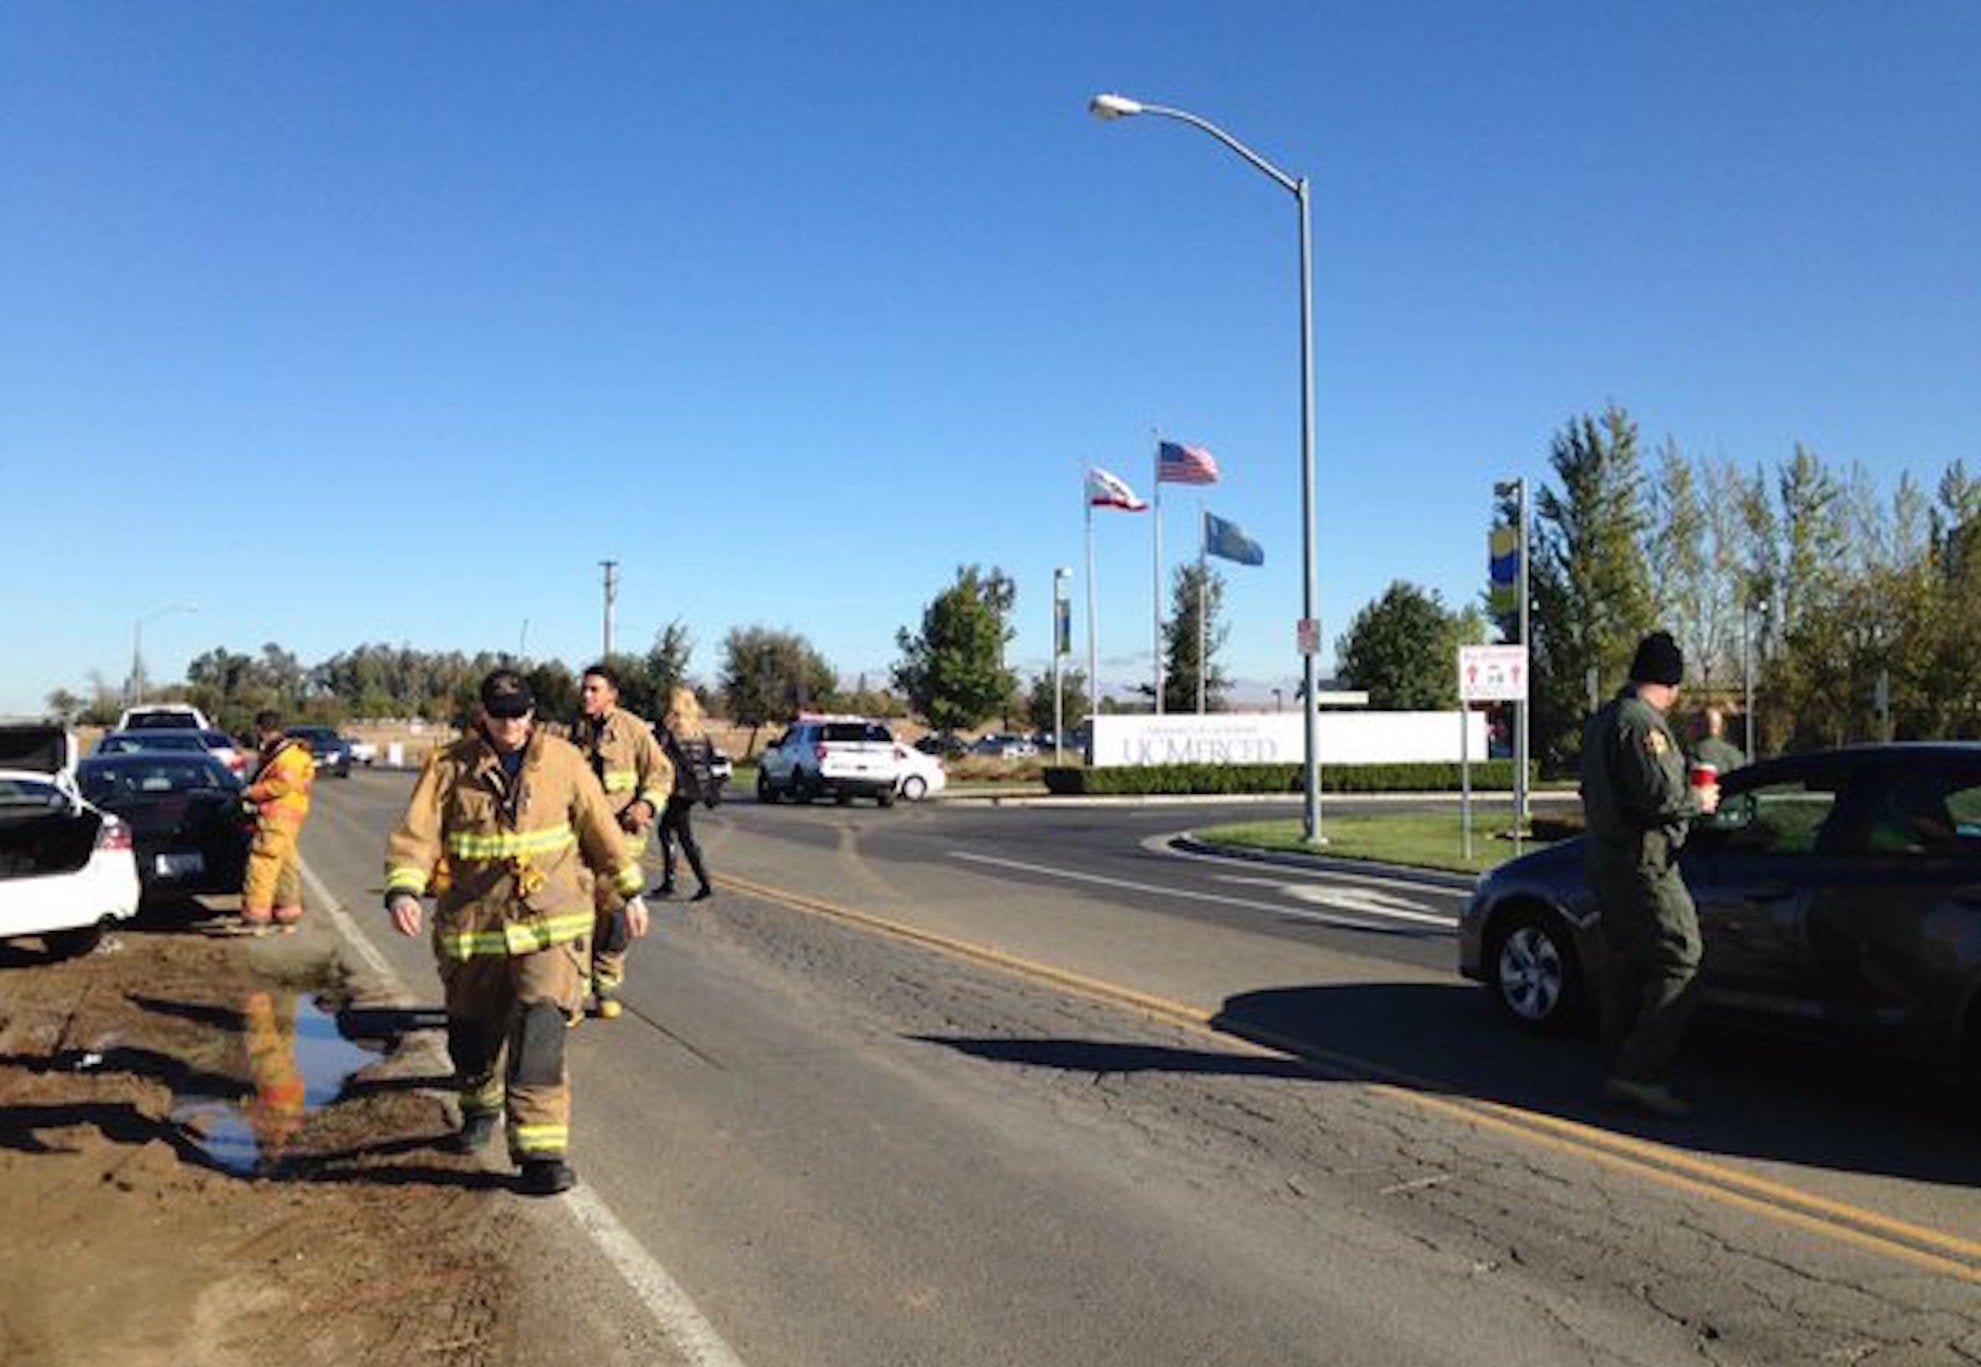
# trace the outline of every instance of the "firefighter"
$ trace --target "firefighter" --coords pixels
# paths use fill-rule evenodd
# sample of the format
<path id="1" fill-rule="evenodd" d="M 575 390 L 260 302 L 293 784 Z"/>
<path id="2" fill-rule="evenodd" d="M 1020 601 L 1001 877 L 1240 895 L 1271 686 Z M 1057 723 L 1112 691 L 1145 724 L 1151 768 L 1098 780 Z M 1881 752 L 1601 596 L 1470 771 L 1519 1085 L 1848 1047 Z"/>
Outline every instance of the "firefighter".
<path id="1" fill-rule="evenodd" d="M 467 1154 L 488 1144 L 506 1111 L 508 1147 L 525 1193 L 552 1196 L 576 1182 L 568 1160 L 570 1089 L 565 1054 L 567 1027 L 581 1012 L 593 918 L 590 879 L 610 883 L 624 898 L 628 933 L 639 938 L 648 930 L 640 867 L 630 854 L 603 790 L 574 746 L 536 727 L 532 690 L 515 670 L 497 668 L 480 685 L 481 714 L 468 736 L 428 758 L 402 821 L 388 841 L 384 900 L 397 930 L 411 937 L 421 931 L 421 895 L 436 890 L 432 937 L 445 995 L 449 1049 L 461 1092 L 462 1125 L 444 1147 Z M 444 859 L 447 875 L 444 892 L 433 889 L 434 873 Z"/>
<path id="2" fill-rule="evenodd" d="M 303 914 L 298 840 L 310 808 L 316 766 L 307 742 L 285 735 L 279 714 L 265 709 L 255 717 L 261 764 L 243 799 L 253 809 L 255 827 L 248 860 L 241 906 L 242 923 L 259 934 L 274 924 L 293 926 Z"/>
<path id="3" fill-rule="evenodd" d="M 582 714 L 570 737 L 601 782 L 636 865 L 647 849 L 647 831 L 673 788 L 673 766 L 646 721 L 618 707 L 620 678 L 608 664 L 590 665 L 581 675 L 580 698 Z M 597 1016 L 610 1020 L 622 1014 L 618 991 L 623 980 L 629 940 L 624 909 L 626 898 L 606 880 L 597 881 L 594 891 L 595 922 L 590 967 L 590 986 Z"/>

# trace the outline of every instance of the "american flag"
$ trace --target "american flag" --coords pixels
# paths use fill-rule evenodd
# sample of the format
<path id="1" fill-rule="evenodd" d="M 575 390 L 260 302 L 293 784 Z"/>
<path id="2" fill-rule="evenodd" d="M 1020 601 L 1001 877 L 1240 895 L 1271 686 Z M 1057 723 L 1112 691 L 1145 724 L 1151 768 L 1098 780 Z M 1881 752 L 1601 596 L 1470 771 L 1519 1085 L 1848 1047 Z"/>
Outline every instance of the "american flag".
<path id="1" fill-rule="evenodd" d="M 1093 506 L 1117 508 L 1128 511 L 1144 511 L 1150 506 L 1138 497 L 1124 481 L 1104 469 L 1093 467 L 1089 471 L 1086 483 L 1087 501 Z"/>
<path id="2" fill-rule="evenodd" d="M 1160 482 L 1172 482 L 1190 484 L 1213 484 L 1219 481 L 1219 469 L 1213 457 L 1203 448 L 1164 441 L 1159 443 L 1156 478 Z"/>

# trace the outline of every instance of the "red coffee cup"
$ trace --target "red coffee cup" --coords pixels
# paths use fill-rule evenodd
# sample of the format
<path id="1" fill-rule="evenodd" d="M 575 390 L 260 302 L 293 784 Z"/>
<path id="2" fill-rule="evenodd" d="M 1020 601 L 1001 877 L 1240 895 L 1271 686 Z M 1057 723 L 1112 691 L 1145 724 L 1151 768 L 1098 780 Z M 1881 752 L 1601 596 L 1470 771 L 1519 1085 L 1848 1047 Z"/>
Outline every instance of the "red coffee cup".
<path id="1" fill-rule="evenodd" d="M 1703 788 L 1717 785 L 1719 780 L 1719 771 L 1716 765 L 1710 762 L 1695 760 L 1690 767 L 1690 785 L 1695 788 Z"/>

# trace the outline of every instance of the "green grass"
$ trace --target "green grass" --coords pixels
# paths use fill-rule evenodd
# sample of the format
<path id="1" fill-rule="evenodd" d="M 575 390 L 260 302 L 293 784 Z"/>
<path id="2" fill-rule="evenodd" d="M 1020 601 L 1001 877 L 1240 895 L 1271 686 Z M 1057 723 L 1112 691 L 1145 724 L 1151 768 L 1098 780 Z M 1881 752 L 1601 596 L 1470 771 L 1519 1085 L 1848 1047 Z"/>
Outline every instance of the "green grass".
<path id="1" fill-rule="evenodd" d="M 1362 812 L 1331 815 L 1322 810 L 1322 833 L 1327 843 L 1321 851 L 1305 844 L 1300 818 L 1209 827 L 1191 832 L 1202 841 L 1273 850 L 1283 850 L 1471 873 L 1485 871 L 1514 856 L 1509 813 L 1503 809 L 1491 812 L 1473 811 L 1471 859 L 1464 857 L 1459 813 Z M 1529 838 L 1520 844 L 1523 852 L 1536 848 L 1536 842 Z"/>

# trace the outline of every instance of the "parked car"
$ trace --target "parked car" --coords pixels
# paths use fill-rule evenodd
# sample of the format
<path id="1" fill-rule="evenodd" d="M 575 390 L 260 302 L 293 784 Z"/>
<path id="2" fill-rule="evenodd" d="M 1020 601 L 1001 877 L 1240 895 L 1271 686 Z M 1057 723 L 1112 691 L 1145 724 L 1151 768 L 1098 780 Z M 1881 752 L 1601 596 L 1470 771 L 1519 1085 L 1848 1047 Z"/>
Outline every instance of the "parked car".
<path id="1" fill-rule="evenodd" d="M 914 747 L 897 747 L 899 763 L 896 790 L 898 796 L 910 801 L 921 801 L 943 791 L 946 786 L 946 771 L 942 760 L 937 756 L 924 753 Z"/>
<path id="2" fill-rule="evenodd" d="M 257 755 L 252 747 L 241 744 L 232 736 L 217 730 L 207 730 L 200 733 L 209 751 L 237 778 L 245 780 L 250 776 L 255 766 Z"/>
<path id="3" fill-rule="evenodd" d="M 94 946 L 104 925 L 135 916 L 141 896 L 130 829 L 122 819 L 85 801 L 75 782 L 76 744 L 67 728 L 51 723 L 0 725 L 0 940 L 37 935 L 51 955 L 82 953 Z"/>
<path id="4" fill-rule="evenodd" d="M 727 754 L 718 749 L 712 749 L 711 770 L 713 776 L 719 786 L 726 786 L 733 778 L 733 762 Z"/>
<path id="5" fill-rule="evenodd" d="M 189 704 L 175 703 L 137 705 L 127 709 L 121 714 L 115 730 L 121 731 L 158 728 L 165 729 L 207 731 L 215 729 L 212 723 L 200 709 Z"/>
<path id="6" fill-rule="evenodd" d="M 374 743 L 353 737 L 347 739 L 352 761 L 359 765 L 367 767 L 374 765 L 377 758 L 377 748 Z"/>
<path id="7" fill-rule="evenodd" d="M 97 808 L 120 816 L 130 829 L 139 878 L 145 892 L 236 892 L 242 887 L 253 821 L 243 806 L 243 782 L 216 756 L 164 751 L 138 752 L 88 757 L 77 766 L 77 784 L 84 798 Z"/>
<path id="8" fill-rule="evenodd" d="M 759 758 L 757 793 L 759 801 L 770 803 L 785 797 L 805 803 L 827 794 L 844 803 L 857 796 L 872 797 L 881 807 L 893 805 L 906 746 L 897 745 L 885 725 L 865 718 L 846 716 L 801 716 Z"/>
<path id="9" fill-rule="evenodd" d="M 323 725 L 297 725 L 286 728 L 285 735 L 306 741 L 310 746 L 319 774 L 333 774 L 338 777 L 348 778 L 353 760 L 351 743 L 332 727 Z"/>
<path id="10" fill-rule="evenodd" d="M 176 752 L 202 755 L 214 753 L 209 735 L 217 736 L 231 747 L 232 741 L 221 733 L 193 729 L 163 728 L 141 728 L 136 730 L 107 732 L 101 737 L 91 752 L 93 756 L 149 752 Z"/>
<path id="11" fill-rule="evenodd" d="M 951 732 L 930 732 L 916 741 L 913 748 L 925 755 L 952 757 L 968 753 L 969 744 Z"/>
<path id="12" fill-rule="evenodd" d="M 1723 777 L 1720 811 L 1694 821 L 1679 863 L 1698 909 L 1705 952 L 1698 986 L 1702 1006 L 1712 1013 L 1877 1049 L 1981 1084 L 1981 743 L 1870 745 L 1800 754 L 1749 766 Z M 1460 924 L 1459 969 L 1483 983 L 1505 1015 L 1530 1028 L 1556 1028 L 1587 1016 L 1601 987 L 1602 946 L 1578 837 L 1505 864 L 1482 878 Z"/>
<path id="13" fill-rule="evenodd" d="M 1028 737 L 1006 733 L 990 733 L 980 738 L 970 746 L 971 753 L 1002 759 L 1016 759 L 1037 756 L 1038 748 Z"/>

